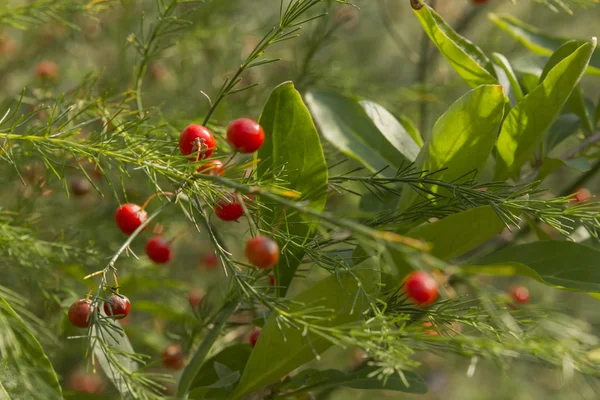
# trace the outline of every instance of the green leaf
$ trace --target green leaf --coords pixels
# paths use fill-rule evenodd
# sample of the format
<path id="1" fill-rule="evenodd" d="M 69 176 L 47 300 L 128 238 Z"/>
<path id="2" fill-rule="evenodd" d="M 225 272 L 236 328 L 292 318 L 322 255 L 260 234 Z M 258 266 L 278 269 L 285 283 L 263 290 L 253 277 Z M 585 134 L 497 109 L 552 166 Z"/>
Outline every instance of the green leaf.
<path id="1" fill-rule="evenodd" d="M 192 388 L 205 387 L 209 386 L 220 379 L 215 369 L 215 363 L 224 365 L 232 371 L 237 371 L 241 373 L 244 369 L 252 350 L 248 343 L 238 344 L 225 348 L 205 362 L 193 381 Z"/>
<path id="2" fill-rule="evenodd" d="M 538 29 L 521 21 L 514 17 L 507 15 L 498 15 L 491 13 L 489 17 L 497 26 L 506 32 L 527 48 L 535 53 L 543 55 L 550 55 L 565 43 L 572 39 L 563 38 L 545 34 Z M 600 52 L 596 52 L 591 58 L 590 63 L 587 69 L 587 73 L 595 75 L 600 75 Z M 586 41 L 578 41 L 581 46 Z"/>
<path id="3" fill-rule="evenodd" d="M 400 115 L 398 119 L 408 133 L 419 147 L 422 147 L 424 143 L 421 134 L 416 126 L 413 121 L 406 116 Z"/>
<path id="4" fill-rule="evenodd" d="M 588 159 L 584 157 L 575 157 L 575 158 L 564 160 L 553 158 L 545 158 L 540 169 L 537 174 L 536 180 L 542 181 L 551 174 L 563 166 L 566 166 L 579 172 L 586 172 L 590 170 L 591 166 Z"/>
<path id="5" fill-rule="evenodd" d="M 473 87 L 488 84 L 497 84 L 498 82 L 491 62 L 481 49 L 465 38 L 459 35 L 429 6 L 425 4 L 419 9 L 413 9 L 428 36 L 455 70 L 467 83 Z"/>
<path id="6" fill-rule="evenodd" d="M 513 69 L 510 63 L 507 58 L 503 55 L 499 53 L 493 53 L 492 56 L 498 65 L 505 73 L 510 83 L 511 88 L 511 92 L 515 99 L 517 103 L 521 101 L 524 96 L 524 94 Z"/>
<path id="7" fill-rule="evenodd" d="M 552 125 L 546 137 L 546 151 L 549 152 L 555 147 L 568 137 L 576 133 L 580 126 L 580 120 L 578 116 L 569 112 L 568 114 L 561 114 Z"/>
<path id="8" fill-rule="evenodd" d="M 393 176 L 398 168 L 406 161 L 405 157 L 392 145 L 369 117 L 357 99 L 345 96 L 329 91 L 311 91 L 305 95 L 306 101 L 323 137 L 341 152 L 356 160 L 373 172 L 389 167 L 383 174 L 389 176 Z"/>
<path id="9" fill-rule="evenodd" d="M 281 319 L 276 319 L 277 313 L 273 312 L 269 317 L 250 356 L 241 379 L 232 396 L 232 400 L 242 398 L 246 395 L 274 382 L 300 366 L 314 359 L 316 354 L 320 354 L 332 346 L 331 342 L 322 336 L 307 332 L 305 337 L 302 332 L 294 328 Z M 319 308 L 323 310 L 330 310 L 331 314 L 321 312 L 322 320 L 311 320 L 320 326 L 333 327 L 361 320 L 363 311 L 369 306 L 366 300 L 357 294 L 360 289 L 357 280 L 345 271 L 337 276 L 333 275 L 320 281 L 310 288 L 293 297 L 287 313 L 300 312 L 309 308 Z M 371 268 L 377 267 L 372 258 L 355 267 L 354 272 L 361 279 L 362 287 L 368 292 L 375 291 L 379 282 L 379 271 Z"/>
<path id="10" fill-rule="evenodd" d="M 500 275 L 520 275 L 530 277 L 551 286 L 567 290 L 600 293 L 600 270 L 597 265 L 600 258 L 600 252 L 589 247 L 577 243 L 566 241 L 544 241 L 524 244 L 504 249 L 478 260 L 477 265 L 461 267 L 464 272 Z"/>
<path id="11" fill-rule="evenodd" d="M 501 133 L 498 138 L 495 172 L 495 180 L 504 180 L 518 175 L 521 168 L 532 156 L 582 76 L 596 45 L 595 39 L 577 48 L 577 50 L 557 64 L 548 74 L 542 83 L 510 111 L 504 122 Z"/>
<path id="12" fill-rule="evenodd" d="M 286 187 L 302 194 L 299 200 L 311 202 L 308 206 L 318 211 L 324 210 L 327 197 L 328 170 L 318 133 L 308 110 L 304 104 L 299 93 L 291 83 L 284 83 L 276 88 L 271 94 L 263 110 L 260 121 L 266 135 L 265 141 L 256 156 L 262 161 L 258 164 L 258 175 L 262 176 L 270 170 L 285 168 Z M 288 216 L 282 207 L 272 204 L 269 211 L 263 210 L 270 230 L 273 225 L 285 223 L 287 232 L 301 242 L 314 234 L 314 223 L 309 223 L 298 213 Z M 288 250 L 276 266 L 274 272 L 280 296 L 284 296 L 304 255 L 301 243 L 296 246 L 288 246 Z"/>
<path id="13" fill-rule="evenodd" d="M 400 122 L 390 112 L 380 105 L 371 101 L 364 100 L 359 103 L 370 118 L 379 130 L 394 148 L 404 156 L 409 162 L 413 162 L 416 158 L 421 148 Z"/>
<path id="14" fill-rule="evenodd" d="M 445 260 L 451 260 L 464 254 L 498 235 L 504 229 L 505 225 L 495 212 L 490 206 L 482 206 L 457 213 L 435 222 L 421 225 L 409 231 L 406 236 L 421 239 L 430 243 L 433 245 L 431 254 L 438 258 Z"/>
<path id="15" fill-rule="evenodd" d="M 102 327 L 104 333 L 99 331 L 97 325 L 92 326 L 92 336 L 102 336 L 106 342 L 106 345 L 110 347 L 114 356 L 123 369 L 132 372 L 137 371 L 139 364 L 126 355 L 134 354 L 135 352 L 127 336 L 118 323 L 107 318 L 102 324 L 109 324 L 111 327 Z M 120 373 L 113 368 L 100 344 L 96 343 L 94 347 L 94 354 L 96 359 L 106 375 L 109 379 L 119 391 L 124 398 L 134 398 L 127 383 L 123 379 Z"/>
<path id="16" fill-rule="evenodd" d="M 62 391 L 55 371 L 50 361 L 46 355 L 41 345 L 24 321 L 4 298 L 0 297 L 0 338 L 3 343 L 2 350 L 3 359 L 0 363 L 0 399 L 29 399 L 34 389 L 38 395 L 48 399 L 62 399 Z M 10 346 L 13 339 L 17 347 Z M 18 360 L 18 364 L 13 364 L 13 360 Z"/>
<path id="17" fill-rule="evenodd" d="M 376 372 L 377 368 L 368 366 L 352 373 L 346 373 L 342 371 L 331 369 L 323 370 L 309 369 L 298 373 L 295 377 L 286 379 L 278 389 L 282 391 L 300 390 L 301 392 L 305 388 L 312 390 L 321 390 L 334 387 L 346 387 L 367 390 L 386 390 L 420 394 L 428 393 L 427 385 L 422 378 L 413 372 L 407 371 L 402 372 L 406 382 L 396 373 L 388 376 L 385 381 L 371 375 Z"/>
<path id="18" fill-rule="evenodd" d="M 504 111 L 505 97 L 501 85 L 484 85 L 470 91 L 458 100 L 438 119 L 433 128 L 431 139 L 425 144 L 415 162 L 415 168 L 419 171 L 433 171 L 446 169 L 435 174 L 436 178 L 448 182 L 475 170 L 479 171 L 483 169 L 495 144 L 497 135 Z M 406 187 L 402 192 L 399 208 L 403 210 L 407 208 L 414 202 L 418 195 L 415 191 Z"/>
<path id="19" fill-rule="evenodd" d="M 571 112 L 577 115 L 580 119 L 584 128 L 589 133 L 593 132 L 592 122 L 586 106 L 582 91 L 579 85 L 574 88 L 572 93 L 567 102 L 567 109 Z M 540 84 L 545 79 L 550 70 L 565 58 L 577 50 L 580 45 L 577 41 L 569 41 L 565 43 L 555 51 L 548 61 L 544 69 L 540 78 Z"/>

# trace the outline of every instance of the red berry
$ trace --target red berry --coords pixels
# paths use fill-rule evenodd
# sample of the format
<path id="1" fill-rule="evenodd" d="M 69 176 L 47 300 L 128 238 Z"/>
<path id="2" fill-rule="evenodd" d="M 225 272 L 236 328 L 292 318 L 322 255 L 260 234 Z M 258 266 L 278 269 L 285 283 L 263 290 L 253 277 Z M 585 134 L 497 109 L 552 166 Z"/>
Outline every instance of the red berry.
<path id="1" fill-rule="evenodd" d="M 132 234 L 143 222 L 147 220 L 148 216 L 146 211 L 141 209 L 139 205 L 130 203 L 126 203 L 119 207 L 115 215 L 115 220 L 120 230 L 124 233 L 128 235 Z"/>
<path id="2" fill-rule="evenodd" d="M 159 264 L 163 264 L 168 262 L 172 259 L 172 254 L 170 244 L 164 237 L 160 236 L 155 236 L 148 240 L 145 249 L 146 253 L 150 259 L 154 262 Z"/>
<path id="3" fill-rule="evenodd" d="M 274 276 L 270 276 L 269 278 L 269 282 L 270 286 L 275 286 L 275 280 Z"/>
<path id="4" fill-rule="evenodd" d="M 586 203 L 591 196 L 591 192 L 588 189 L 584 188 L 579 188 L 575 190 L 577 191 L 576 192 L 573 197 L 573 201 L 579 203 Z"/>
<path id="5" fill-rule="evenodd" d="M 106 315 L 115 319 L 121 319 L 125 318 L 129 314 L 131 306 L 129 299 L 125 296 L 121 295 L 113 294 L 108 297 L 106 302 L 104 304 L 104 311 Z"/>
<path id="6" fill-rule="evenodd" d="M 213 269 L 218 266 L 218 259 L 215 253 L 213 252 L 207 252 L 202 258 L 202 263 L 209 269 Z"/>
<path id="7" fill-rule="evenodd" d="M 77 369 L 69 374 L 67 382 L 67 387 L 71 390 L 78 392 L 98 395 L 102 395 L 104 391 L 104 382 L 101 376 L 97 374 L 90 374 L 81 369 Z"/>
<path id="8" fill-rule="evenodd" d="M 263 236 L 256 236 L 248 241 L 246 244 L 245 251 L 246 256 L 251 264 L 261 269 L 267 269 L 277 264 L 279 257 L 279 247 L 273 239 Z"/>
<path id="9" fill-rule="evenodd" d="M 38 63 L 35 70 L 35 73 L 38 78 L 49 80 L 52 79 L 56 79 L 58 76 L 58 68 L 57 64 L 51 61 L 43 61 Z"/>
<path id="10" fill-rule="evenodd" d="M 517 286 L 512 288 L 511 289 L 511 295 L 514 300 L 520 303 L 524 304 L 529 302 L 530 298 L 529 291 L 526 287 L 522 286 Z"/>
<path id="11" fill-rule="evenodd" d="M 188 294 L 188 299 L 191 306 L 193 310 L 197 311 L 199 308 L 205 295 L 205 294 L 204 290 L 200 289 L 192 289 Z"/>
<path id="12" fill-rule="evenodd" d="M 237 198 L 231 197 L 228 199 L 219 199 L 216 204 L 214 208 L 216 214 L 219 219 L 226 221 L 235 221 L 241 217 L 244 213 L 243 209 Z"/>
<path id="13" fill-rule="evenodd" d="M 416 271 L 409 274 L 404 284 L 404 289 L 409 298 L 418 304 L 425 305 L 433 303 L 438 298 L 438 288 L 437 283 L 431 275 L 422 271 Z"/>
<path id="14" fill-rule="evenodd" d="M 179 145 L 180 150 L 183 155 L 189 155 L 194 153 L 194 157 L 190 158 L 190 160 L 194 160 L 211 157 L 210 156 L 216 148 L 216 142 L 211 132 L 206 127 L 199 125 L 191 124 L 183 130 L 180 136 Z"/>
<path id="15" fill-rule="evenodd" d="M 73 303 L 70 307 L 68 313 L 68 317 L 70 322 L 75 326 L 81 328 L 88 328 L 91 322 L 93 310 L 91 301 L 86 299 L 80 299 Z"/>
<path id="16" fill-rule="evenodd" d="M 171 344 L 164 349 L 162 353 L 163 364 L 168 368 L 172 369 L 179 370 L 183 368 L 185 364 L 185 356 L 180 345 L 178 344 Z"/>
<path id="17" fill-rule="evenodd" d="M 265 139 L 265 134 L 263 129 L 256 121 L 246 118 L 243 118 L 232 121 L 227 130 L 227 140 L 236 150 L 242 153 L 252 153 L 258 150 L 262 145 Z"/>
<path id="18" fill-rule="evenodd" d="M 487 2 L 487 0 L 473 0 L 474 3 L 478 4 L 482 4 Z"/>
<path id="19" fill-rule="evenodd" d="M 222 175 L 224 174 L 223 163 L 219 160 L 210 160 L 205 163 L 199 167 L 198 166 L 197 172 L 202 173 L 208 175 Z"/>
<path id="20" fill-rule="evenodd" d="M 252 348 L 254 348 L 257 342 L 261 332 L 261 330 L 260 328 L 256 328 L 252 333 L 250 337 L 250 344 Z"/>

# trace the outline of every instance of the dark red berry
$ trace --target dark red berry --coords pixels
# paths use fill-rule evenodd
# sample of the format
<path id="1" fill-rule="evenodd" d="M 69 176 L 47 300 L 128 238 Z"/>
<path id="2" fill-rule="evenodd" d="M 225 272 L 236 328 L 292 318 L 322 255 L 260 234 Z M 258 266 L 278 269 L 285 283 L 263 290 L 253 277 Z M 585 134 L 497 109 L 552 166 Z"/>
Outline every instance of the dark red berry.
<path id="1" fill-rule="evenodd" d="M 482 4 L 487 2 L 489 0 L 473 0 L 474 3 L 478 4 Z"/>
<path id="2" fill-rule="evenodd" d="M 121 295 L 113 294 L 108 297 L 106 302 L 104 304 L 104 311 L 106 315 L 115 319 L 121 319 L 125 318 L 129 314 L 131 306 L 129 299 L 125 296 Z"/>
<path id="3" fill-rule="evenodd" d="M 163 364 L 168 368 L 172 369 L 179 370 L 183 368 L 185 364 L 185 356 L 180 345 L 178 344 L 171 344 L 164 349 L 162 353 Z"/>
<path id="4" fill-rule="evenodd" d="M 190 158 L 190 160 L 194 160 L 211 157 L 210 156 L 216 148 L 216 142 L 211 132 L 206 127 L 199 125 L 191 124 L 183 130 L 180 136 L 179 145 L 180 150 L 183 155 L 188 155 L 192 154 L 195 156 Z"/>
<path id="5" fill-rule="evenodd" d="M 573 196 L 573 201 L 579 203 L 586 203 L 591 196 L 591 192 L 588 189 L 584 188 L 577 188 L 574 195 Z"/>
<path id="6" fill-rule="evenodd" d="M 517 302 L 522 303 L 520 304 L 525 304 L 529 302 L 530 298 L 529 290 L 526 287 L 522 286 L 514 286 L 516 287 L 512 287 L 510 292 L 513 299 Z"/>
<path id="7" fill-rule="evenodd" d="M 254 330 L 250 336 L 250 344 L 252 348 L 254 348 L 257 342 L 261 332 L 261 330 L 262 329 L 258 328 Z"/>
<path id="8" fill-rule="evenodd" d="M 84 196 L 90 192 L 93 186 L 91 184 L 87 179 L 82 178 L 79 178 L 71 180 L 70 184 L 71 190 L 74 195 L 78 197 L 80 197 Z"/>
<path id="9" fill-rule="evenodd" d="M 115 220 L 120 230 L 124 233 L 128 235 L 132 234 L 141 224 L 147 220 L 148 216 L 146 211 L 142 209 L 138 204 L 127 203 L 118 208 L 115 215 Z"/>
<path id="10" fill-rule="evenodd" d="M 270 286 L 275 286 L 275 280 L 274 276 L 270 276 L 269 278 L 269 282 Z"/>
<path id="11" fill-rule="evenodd" d="M 247 241 L 245 248 L 245 254 L 251 264 L 261 269 L 266 269 L 274 266 L 279 261 L 279 247 L 273 239 L 263 236 L 257 236 Z"/>
<path id="12" fill-rule="evenodd" d="M 218 266 L 218 259 L 215 253 L 213 252 L 208 252 L 202 257 L 202 261 L 203 265 L 207 267 L 209 269 L 213 269 Z"/>
<path id="13" fill-rule="evenodd" d="M 91 301 L 86 299 L 80 299 L 73 303 L 70 307 L 68 313 L 68 317 L 70 322 L 75 326 L 81 328 L 88 328 L 91 322 L 93 310 Z"/>
<path id="14" fill-rule="evenodd" d="M 404 284 L 404 289 L 409 298 L 419 305 L 427 305 L 432 303 L 438 298 L 438 285 L 434 278 L 428 273 L 421 271 L 416 271 L 409 274 Z"/>
<path id="15" fill-rule="evenodd" d="M 197 172 L 208 175 L 222 175 L 224 174 L 223 163 L 219 160 L 210 160 L 205 163 L 199 167 L 198 166 Z"/>
<path id="16" fill-rule="evenodd" d="M 57 64 L 51 61 L 42 61 L 36 65 L 35 73 L 37 77 L 41 79 L 48 80 L 56 79 L 58 76 L 58 68 Z"/>
<path id="17" fill-rule="evenodd" d="M 216 204 L 214 208 L 216 214 L 219 219 L 226 221 L 235 221 L 241 217 L 244 213 L 242 206 L 236 198 L 232 197 L 226 199 L 219 199 Z"/>
<path id="18" fill-rule="evenodd" d="M 256 121 L 246 118 L 243 118 L 232 121 L 227 130 L 227 140 L 236 150 L 242 153 L 252 153 L 258 150 L 262 145 L 265 139 L 265 134 L 263 129 Z"/>
<path id="19" fill-rule="evenodd" d="M 146 253 L 150 259 L 154 262 L 159 264 L 163 264 L 168 262 L 172 259 L 172 254 L 169 241 L 161 236 L 155 236 L 148 240 L 145 249 Z"/>

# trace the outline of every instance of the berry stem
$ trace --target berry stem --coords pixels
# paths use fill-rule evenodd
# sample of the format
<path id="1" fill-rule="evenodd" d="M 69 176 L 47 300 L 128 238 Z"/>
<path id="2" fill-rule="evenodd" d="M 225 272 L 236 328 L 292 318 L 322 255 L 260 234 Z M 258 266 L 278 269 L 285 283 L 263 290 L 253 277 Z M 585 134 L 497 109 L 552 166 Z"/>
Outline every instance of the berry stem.
<path id="1" fill-rule="evenodd" d="M 151 200 L 160 195 L 168 196 L 169 197 L 174 196 L 174 193 L 170 192 L 162 192 L 158 193 L 155 193 L 150 196 L 143 204 L 141 207 L 141 210 L 145 210 L 146 206 L 147 207 Z"/>
<path id="2" fill-rule="evenodd" d="M 208 333 L 202 342 L 200 346 L 187 366 L 184 370 L 179 383 L 177 394 L 177 398 L 185 400 L 188 396 L 191 387 L 194 380 L 204 363 L 210 350 L 220 335 L 228 320 L 235 312 L 239 305 L 239 301 L 231 301 L 225 304 L 216 318 L 213 327 Z"/>

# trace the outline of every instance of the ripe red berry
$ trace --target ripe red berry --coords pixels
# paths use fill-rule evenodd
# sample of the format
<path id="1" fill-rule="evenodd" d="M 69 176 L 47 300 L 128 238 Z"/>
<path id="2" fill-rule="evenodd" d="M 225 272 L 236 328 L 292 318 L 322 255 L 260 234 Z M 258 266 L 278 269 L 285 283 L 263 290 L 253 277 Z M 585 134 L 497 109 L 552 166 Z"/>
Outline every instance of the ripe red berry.
<path id="1" fill-rule="evenodd" d="M 216 142 L 211 132 L 206 127 L 199 125 L 191 124 L 183 130 L 180 136 L 179 145 L 180 150 L 183 155 L 187 155 L 194 154 L 194 157 L 190 158 L 190 160 L 194 160 L 211 157 L 210 156 L 216 148 Z"/>
<path id="2" fill-rule="evenodd" d="M 275 286 L 275 280 L 274 276 L 270 276 L 269 278 L 269 282 L 270 286 Z"/>
<path id="3" fill-rule="evenodd" d="M 67 387 L 71 390 L 78 392 L 90 394 L 95 395 L 102 395 L 104 391 L 105 387 L 104 381 L 100 375 L 96 374 L 87 373 L 82 369 L 77 369 L 69 374 L 67 381 Z"/>
<path id="4" fill-rule="evenodd" d="M 520 304 L 525 304 L 529 302 L 530 298 L 529 290 L 526 287 L 522 286 L 514 286 L 516 287 L 512 287 L 510 292 L 513 299 L 517 302 L 522 303 Z"/>
<path id="5" fill-rule="evenodd" d="M 172 259 L 172 254 L 169 241 L 167 241 L 164 237 L 160 236 L 155 236 L 148 240 L 145 249 L 146 253 L 150 259 L 154 262 L 159 264 L 163 264 L 168 262 Z"/>
<path id="6" fill-rule="evenodd" d="M 56 79 L 58 76 L 58 68 L 57 64 L 51 61 L 43 61 L 38 63 L 35 70 L 35 73 L 38 78 L 47 80 Z"/>
<path id="7" fill-rule="evenodd" d="M 223 163 L 219 160 L 211 160 L 207 162 L 199 167 L 198 166 L 197 172 L 202 173 L 208 175 L 222 175 L 224 174 Z"/>
<path id="8" fill-rule="evenodd" d="M 128 235 L 132 234 L 141 224 L 147 220 L 148 216 L 146 211 L 141 209 L 139 205 L 130 203 L 126 203 L 119 207 L 115 215 L 115 220 L 120 230 L 124 233 Z"/>
<path id="9" fill-rule="evenodd" d="M 75 326 L 81 328 L 88 328 L 91 322 L 93 310 L 91 301 L 86 299 L 80 299 L 73 303 L 70 307 L 68 313 L 68 317 L 70 322 Z"/>
<path id="10" fill-rule="evenodd" d="M 404 289 L 409 298 L 416 303 L 422 305 L 427 305 L 432 303 L 438 298 L 438 288 L 437 283 L 431 275 L 422 271 L 416 271 L 409 274 L 404 284 Z"/>
<path id="11" fill-rule="evenodd" d="M 125 318 L 129 314 L 131 306 L 129 299 L 125 296 L 121 295 L 113 294 L 108 297 L 106 302 L 104 304 L 104 311 L 106 315 L 115 319 L 121 319 Z"/>
<path id="12" fill-rule="evenodd" d="M 584 188 L 577 188 L 573 197 L 573 201 L 577 203 L 586 203 L 591 196 L 591 192 L 588 189 Z"/>
<path id="13" fill-rule="evenodd" d="M 250 336 L 250 344 L 252 348 L 254 348 L 257 342 L 261 332 L 261 330 L 262 329 L 258 328 L 254 330 Z"/>
<path id="14" fill-rule="evenodd" d="M 179 370 L 183 368 L 185 364 L 185 356 L 180 345 L 178 344 L 171 344 L 164 349 L 162 353 L 162 357 L 163 363 L 166 367 L 172 369 Z"/>
<path id="15" fill-rule="evenodd" d="M 246 244 L 245 251 L 246 256 L 251 264 L 261 269 L 266 269 L 274 266 L 279 261 L 279 247 L 273 239 L 263 236 L 256 236 L 248 241 Z"/>
<path id="16" fill-rule="evenodd" d="M 244 213 L 242 206 L 236 198 L 232 197 L 226 199 L 219 199 L 216 204 L 214 208 L 216 214 L 219 219 L 226 221 L 235 221 L 241 217 Z"/>
<path id="17" fill-rule="evenodd" d="M 243 118 L 232 121 L 227 130 L 227 140 L 236 150 L 242 153 L 252 153 L 258 150 L 262 145 L 265 139 L 265 134 L 263 129 L 256 121 L 246 118 Z"/>

